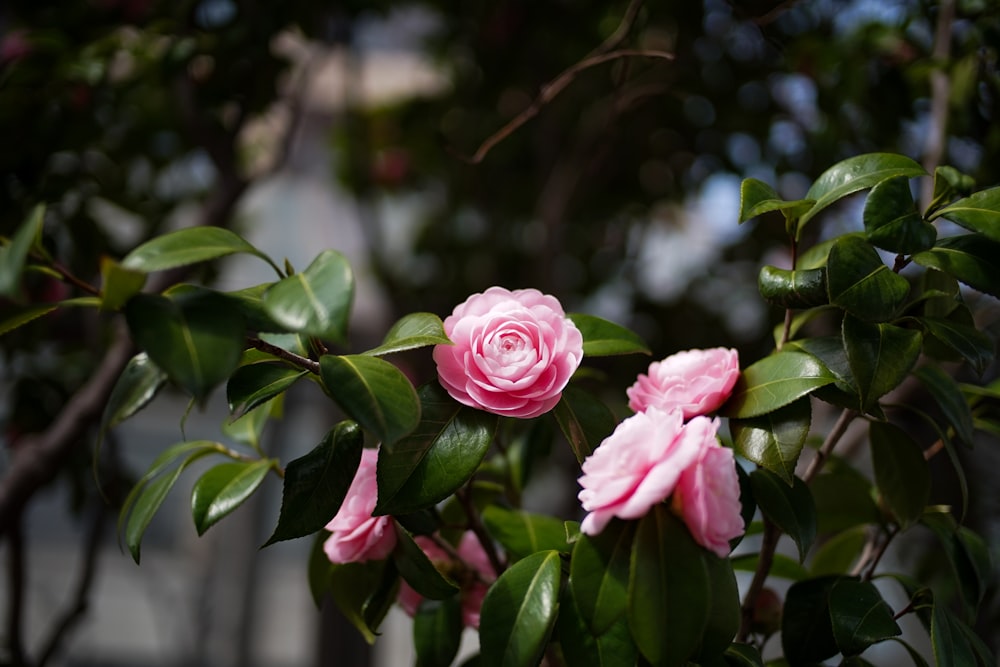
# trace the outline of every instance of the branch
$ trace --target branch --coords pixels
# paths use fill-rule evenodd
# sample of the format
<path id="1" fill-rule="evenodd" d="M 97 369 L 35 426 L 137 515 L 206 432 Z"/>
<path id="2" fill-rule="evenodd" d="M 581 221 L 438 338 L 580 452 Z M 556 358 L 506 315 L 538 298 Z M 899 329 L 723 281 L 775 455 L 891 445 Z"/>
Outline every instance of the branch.
<path id="1" fill-rule="evenodd" d="M 950 81 L 944 66 L 951 52 L 952 25 L 955 13 L 955 0 L 940 0 L 932 56 L 937 65 L 930 75 L 931 97 L 930 123 L 927 133 L 924 151 L 923 167 L 927 172 L 932 174 L 941 161 L 944 154 L 949 107 Z M 921 188 L 921 200 L 922 208 L 926 208 L 931 202 L 933 195 L 933 181 L 925 178 Z"/>
<path id="2" fill-rule="evenodd" d="M 248 337 L 247 341 L 252 347 L 277 357 L 313 373 L 319 375 L 320 371 L 320 367 L 319 363 L 310 359 L 301 356 L 255 337 Z"/>
<path id="3" fill-rule="evenodd" d="M 735 641 L 740 642 L 745 642 L 751 631 L 756 601 L 761 591 L 769 573 L 781 532 L 775 524 L 765 518 L 764 529 L 758 561 L 754 576 L 744 598 L 741 610 L 741 622 L 739 632 Z"/>
<path id="4" fill-rule="evenodd" d="M 630 34 L 643 3 L 643 0 L 632 0 L 625 12 L 621 21 L 613 33 L 600 44 L 595 50 L 591 52 L 590 56 L 606 53 L 618 48 Z"/>
<path id="5" fill-rule="evenodd" d="M 845 409 L 840 416 L 824 442 L 810 463 L 802 477 L 807 484 L 820 472 L 823 466 L 851 422 L 857 416 L 857 412 L 851 409 Z"/>

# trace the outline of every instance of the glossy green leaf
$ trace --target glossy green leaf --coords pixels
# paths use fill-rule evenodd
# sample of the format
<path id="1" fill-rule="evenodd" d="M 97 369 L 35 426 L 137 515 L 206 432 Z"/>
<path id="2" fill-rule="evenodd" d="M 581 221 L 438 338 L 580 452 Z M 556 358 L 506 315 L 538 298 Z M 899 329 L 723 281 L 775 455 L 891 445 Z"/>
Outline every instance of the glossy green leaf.
<path id="1" fill-rule="evenodd" d="M 823 366 L 833 374 L 836 388 L 846 393 L 857 394 L 841 334 L 834 336 L 820 336 L 791 341 L 786 345 L 786 349 L 800 350 L 815 357 Z"/>
<path id="2" fill-rule="evenodd" d="M 607 406 L 590 393 L 571 385 L 564 389 L 560 401 L 553 410 L 552 414 L 577 458 L 578 463 L 582 463 L 606 437 L 612 433 L 617 425 L 618 420 Z"/>
<path id="3" fill-rule="evenodd" d="M 533 667 L 540 662 L 557 616 L 560 582 L 560 558 L 556 551 L 548 551 L 534 554 L 517 562 L 504 572 L 490 588 L 483 600 L 479 633 L 481 650 L 480 661 L 484 667 Z"/>
<path id="4" fill-rule="evenodd" d="M 782 617 L 781 642 L 785 657 L 791 665 L 804 665 L 816 663 L 838 654 L 838 648 L 834 637 L 829 605 L 830 592 L 841 577 L 819 577 L 807 579 L 792 585 L 786 593 Z"/>
<path id="5" fill-rule="evenodd" d="M 275 462 L 269 459 L 261 459 L 250 462 L 232 462 L 219 464 L 206 471 L 196 482 L 192 490 L 191 504 L 194 523 L 199 536 L 242 504 L 258 488 Z"/>
<path id="6" fill-rule="evenodd" d="M 28 257 L 33 247 L 41 235 L 44 221 L 44 207 L 40 205 L 34 208 L 25 222 L 16 232 L 8 245 L 0 246 L 0 297 L 18 297 L 20 293 L 22 275 L 26 266 Z"/>
<path id="7" fill-rule="evenodd" d="M 243 414 L 256 408 L 286 391 L 308 372 L 297 368 L 291 367 L 284 363 L 256 363 L 238 367 L 228 381 L 226 387 L 227 399 L 230 412 L 235 415 Z"/>
<path id="8" fill-rule="evenodd" d="M 393 443 L 412 431 L 420 421 L 421 407 L 417 394 L 409 380 L 396 366 L 380 358 L 362 355 L 324 355 L 320 360 L 320 375 L 329 393 L 348 415 L 374 434 L 384 445 Z"/>
<path id="9" fill-rule="evenodd" d="M 792 486 L 773 473 L 765 469 L 757 469 L 750 473 L 750 478 L 754 497 L 763 514 L 795 542 L 798 550 L 800 562 L 804 561 L 806 555 L 815 539 L 817 520 L 814 502 L 808 487 L 801 479 L 796 477 Z"/>
<path id="10" fill-rule="evenodd" d="M 879 523 L 881 519 L 881 514 L 873 498 L 873 486 L 871 481 L 860 472 L 845 464 L 827 467 L 826 471 L 813 479 L 810 486 L 817 512 L 817 527 L 820 534 L 836 533 L 857 526 Z"/>
<path id="11" fill-rule="evenodd" d="M 973 444 L 973 418 L 969 405 L 955 380 L 938 366 L 927 365 L 919 368 L 914 372 L 914 376 L 918 378 L 929 392 L 950 426 L 954 429 L 959 440 L 970 446 Z"/>
<path id="12" fill-rule="evenodd" d="M 918 212 L 910 190 L 909 177 L 896 177 L 884 181 L 873 187 L 867 199 L 863 212 L 863 219 L 866 235 L 869 242 L 882 249 L 898 253 L 909 254 L 926 250 L 934 245 L 938 234 L 935 227 L 924 220 Z"/>
<path id="13" fill-rule="evenodd" d="M 319 254 L 303 272 L 292 275 L 272 285 L 264 294 L 262 299 L 267 315 L 286 330 L 346 343 L 348 321 L 354 293 L 354 278 L 348 262 L 344 256 L 334 250 L 326 250 Z"/>
<path id="14" fill-rule="evenodd" d="M 747 178 L 741 182 L 739 224 L 765 213 L 773 211 L 781 211 L 786 215 L 786 219 L 796 219 L 816 203 L 812 200 L 806 200 L 784 201 L 770 185 L 754 178 Z"/>
<path id="15" fill-rule="evenodd" d="M 794 581 L 805 579 L 809 576 L 809 571 L 800 563 L 794 559 L 779 553 L 775 553 L 768 576 Z M 753 573 L 757 568 L 759 561 L 759 553 L 748 553 L 730 558 L 734 570 Z"/>
<path id="16" fill-rule="evenodd" d="M 901 429 L 893 424 L 881 422 L 870 422 L 869 433 L 872 461 L 877 486 L 886 505 L 903 528 L 920 518 L 928 501 L 930 492 L 930 472 L 920 447 Z"/>
<path id="17" fill-rule="evenodd" d="M 420 388 L 421 421 L 409 436 L 392 443 L 383 444 L 378 463 L 378 478 L 379 496 L 375 514 L 403 514 L 428 507 L 446 498 L 465 483 L 478 468 L 492 442 L 499 421 L 495 415 L 463 406 L 452 400 L 436 382 Z"/>
<path id="18" fill-rule="evenodd" d="M 901 630 L 893 618 L 893 611 L 883 599 L 877 588 L 870 581 L 863 581 L 853 578 L 841 578 L 836 581 L 830 591 L 829 604 L 833 634 L 837 645 L 844 656 L 854 656 L 863 652 L 871 645 L 901 634 Z"/>
<path id="19" fill-rule="evenodd" d="M 835 376 L 813 357 L 802 352 L 787 350 L 765 357 L 743 370 L 730 398 L 720 411 L 726 416 L 744 419 L 767 414 L 792 403 L 818 388 L 834 382 Z"/>
<path id="20" fill-rule="evenodd" d="M 166 374 L 152 361 L 146 353 L 142 352 L 133 357 L 128 363 L 117 380 L 105 405 L 101 421 L 100 433 L 104 433 L 109 429 L 124 421 L 149 404 L 166 381 Z"/>
<path id="21" fill-rule="evenodd" d="M 639 522 L 635 533 L 630 564 L 627 616 L 630 629 L 640 652 L 650 663 L 667 667 L 686 665 L 699 648 L 709 621 L 711 588 L 702 548 L 695 543 L 684 525 L 663 503 L 655 506 Z"/>
<path id="22" fill-rule="evenodd" d="M 449 667 L 457 654 L 461 641 L 463 627 L 462 622 L 462 606 L 458 595 L 446 600 L 426 600 L 422 602 L 413 618 L 413 644 L 416 655 L 416 667 Z"/>
<path id="23" fill-rule="evenodd" d="M 924 169 L 913 160 L 902 155 L 883 153 L 871 153 L 850 158 L 836 164 L 825 171 L 812 185 L 806 193 L 805 198 L 816 200 L 815 205 L 800 218 L 800 230 L 812 218 L 827 207 L 845 196 L 876 185 L 888 179 L 900 176 L 910 178 L 926 175 Z"/>
<path id="24" fill-rule="evenodd" d="M 966 528 L 958 526 L 950 515 L 938 512 L 928 512 L 920 518 L 920 523 L 931 529 L 937 538 L 943 554 L 948 562 L 960 595 L 965 617 L 971 619 L 975 617 L 989 584 L 993 579 L 993 571 L 989 550 L 982 538 Z"/>
<path id="25" fill-rule="evenodd" d="M 200 226 L 183 229 L 156 237 L 132 250 L 122 261 L 122 266 L 128 269 L 150 272 L 174 268 L 223 257 L 236 253 L 245 253 L 257 256 L 270 263 L 268 257 L 235 233 L 220 227 Z"/>
<path id="26" fill-rule="evenodd" d="M 703 556 L 711 592 L 709 600 L 709 611 L 707 624 L 696 657 L 697 662 L 704 665 L 722 656 L 739 629 L 741 621 L 741 601 L 733 566 L 728 558 L 721 558 L 705 550 Z"/>
<path id="27" fill-rule="evenodd" d="M 731 419 L 729 423 L 736 452 L 748 460 L 777 474 L 790 486 L 793 482 L 794 472 L 800 454 L 810 430 L 811 418 L 811 404 L 808 397 L 804 397 L 780 409 L 758 417 L 743 420 Z"/>
<path id="28" fill-rule="evenodd" d="M 824 268 L 805 270 L 788 270 L 765 265 L 758 274 L 758 289 L 764 300 L 770 304 L 784 308 L 801 309 L 827 304 L 829 298 L 827 293 L 826 272 Z"/>
<path id="29" fill-rule="evenodd" d="M 225 292 L 224 294 L 237 305 L 245 319 L 247 328 L 252 331 L 262 333 L 284 333 L 287 329 L 273 320 L 267 312 L 263 302 L 263 296 L 274 283 L 264 283 L 239 290 Z"/>
<path id="30" fill-rule="evenodd" d="M 378 606 L 383 593 L 387 588 L 393 593 L 397 588 L 397 576 L 391 560 L 382 560 L 337 564 L 330 563 L 322 549 L 323 539 L 317 541 L 310 562 L 310 575 L 311 589 L 318 606 L 322 602 L 322 598 L 329 594 L 339 610 L 369 644 L 373 644 L 377 636 L 379 614 L 369 611 Z"/>
<path id="31" fill-rule="evenodd" d="M 972 194 L 935 211 L 931 217 L 933 219 L 940 217 L 945 218 L 969 230 L 980 234 L 994 241 L 1000 241 L 1000 187 L 993 187 Z"/>
<path id="32" fill-rule="evenodd" d="M 597 637 L 603 634 L 626 613 L 630 555 L 633 538 L 632 523 L 613 519 L 600 534 L 592 536 L 581 534 L 574 547 L 570 568 L 570 586 L 576 606 L 592 634 Z"/>
<path id="33" fill-rule="evenodd" d="M 381 345 L 363 353 L 369 355 L 383 355 L 423 347 L 441 344 L 453 344 L 446 334 L 441 319 L 435 314 L 423 312 L 418 312 L 406 315 L 396 322 L 387 333 Z"/>
<path id="34" fill-rule="evenodd" d="M 498 505 L 490 505 L 485 508 L 482 514 L 482 520 L 490 534 L 504 549 L 506 553 L 515 558 L 522 558 L 538 551 L 552 550 L 567 554 L 571 551 L 567 540 L 563 521 L 551 516 L 504 508 Z"/>
<path id="35" fill-rule="evenodd" d="M 596 316 L 579 313 L 570 313 L 566 316 L 573 322 L 582 335 L 584 356 L 606 356 L 636 353 L 650 354 L 650 350 L 641 337 L 625 327 Z"/>
<path id="36" fill-rule="evenodd" d="M 442 600 L 456 595 L 459 591 L 459 587 L 450 577 L 439 571 L 406 530 L 394 522 L 397 539 L 397 543 L 393 553 L 393 559 L 398 571 L 403 578 L 415 591 L 425 598 L 433 600 Z"/>
<path id="37" fill-rule="evenodd" d="M 957 280 L 952 276 L 942 271 L 934 269 L 929 269 L 921 273 L 918 284 L 918 294 L 923 307 L 922 316 L 927 317 L 944 319 L 949 317 L 962 303 L 961 289 Z"/>
<path id="38" fill-rule="evenodd" d="M 965 235 L 940 239 L 936 247 L 930 250 L 914 255 L 912 260 L 923 266 L 940 270 L 953 276 L 959 281 L 991 296 L 1000 297 L 1000 243 L 978 234 Z"/>
<path id="39" fill-rule="evenodd" d="M 243 350 L 245 333 L 243 320 L 237 308 L 225 297 L 207 291 L 203 293 L 180 295 L 173 299 L 154 295 L 140 294 L 132 298 L 125 308 L 125 316 L 133 339 L 170 378 L 198 400 L 204 399 L 214 387 L 226 379 L 238 366 Z"/>
<path id="40" fill-rule="evenodd" d="M 862 238 L 846 236 L 839 239 L 831 249 L 827 267 L 827 277 L 830 302 L 863 320 L 875 322 L 883 322 L 892 319 L 903 305 L 909 292 L 909 283 L 883 263 L 874 247 Z"/>
<path id="41" fill-rule="evenodd" d="M 869 527 L 863 526 L 857 526 L 835 534 L 827 540 L 821 543 L 815 551 L 811 560 L 809 572 L 812 576 L 841 575 L 849 574 L 861 555 L 868 538 Z"/>
<path id="42" fill-rule="evenodd" d="M 321 529 L 336 515 L 352 483 L 361 460 L 364 441 L 363 433 L 356 423 L 349 421 L 342 421 L 329 431 L 320 443 L 308 453 L 289 462 L 285 469 L 280 512 L 276 528 L 264 546 L 280 541 L 309 535 Z"/>
<path id="43" fill-rule="evenodd" d="M 726 663 L 729 667 L 763 667 L 763 661 L 757 648 L 748 644 L 733 643 L 726 651 L 724 655 Z"/>
<path id="44" fill-rule="evenodd" d="M 845 314 L 842 331 L 847 358 L 861 402 L 860 408 L 867 411 L 884 395 L 899 386 L 906 378 L 918 359 L 921 351 L 922 336 L 918 330 L 907 329 L 886 323 L 869 323 Z"/>
<path id="45" fill-rule="evenodd" d="M 994 342 L 987 334 L 981 331 L 974 326 L 962 324 L 951 320 L 924 317 L 917 319 L 926 332 L 968 361 L 978 373 L 982 374 L 993 360 L 994 356 Z"/>
<path id="46" fill-rule="evenodd" d="M 599 636 L 593 634 L 577 608 L 569 588 L 565 587 L 562 592 L 555 632 L 567 665 L 575 667 L 635 667 L 637 658 L 636 648 L 633 642 L 624 616 L 620 617 L 609 629 Z"/>
<path id="47" fill-rule="evenodd" d="M 974 667 L 980 664 L 972 648 L 959 628 L 961 621 L 944 605 L 936 600 L 931 613 L 931 622 L 930 633 L 933 653 L 936 667 Z M 988 662 L 984 667 L 991 667 Z"/>
<path id="48" fill-rule="evenodd" d="M 924 215 L 931 216 L 936 211 L 947 204 L 956 197 L 962 197 L 970 194 L 975 186 L 975 180 L 951 166 L 938 166 L 935 170 L 933 180 L 933 189 L 932 200 Z"/>
<path id="49" fill-rule="evenodd" d="M 101 308 L 108 310 L 120 310 L 130 298 L 140 292 L 146 281 L 147 276 L 144 272 L 124 267 L 108 257 L 104 257 L 101 261 L 102 289 Z"/>

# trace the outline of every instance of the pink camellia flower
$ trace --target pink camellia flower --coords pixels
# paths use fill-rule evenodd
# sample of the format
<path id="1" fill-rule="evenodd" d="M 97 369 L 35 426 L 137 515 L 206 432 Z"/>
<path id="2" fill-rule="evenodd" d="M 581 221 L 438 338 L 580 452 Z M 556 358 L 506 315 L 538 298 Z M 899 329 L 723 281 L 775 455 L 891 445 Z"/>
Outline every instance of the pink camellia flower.
<path id="1" fill-rule="evenodd" d="M 697 461 L 682 473 L 674 491 L 672 506 L 675 512 L 681 516 L 697 543 L 723 557 L 727 556 L 730 550 L 729 541 L 743 533 L 744 523 L 741 515 L 740 488 L 732 450 L 721 446 L 713 440 L 711 444 L 703 448 Z"/>
<path id="2" fill-rule="evenodd" d="M 681 408 L 685 419 L 709 413 L 720 407 L 730 395 L 740 373 L 737 350 L 714 347 L 713 349 L 681 351 L 649 366 L 647 374 L 640 374 L 635 384 L 626 390 L 630 408 L 639 413 L 653 406 L 666 410 Z"/>
<path id="3" fill-rule="evenodd" d="M 683 471 L 695 462 L 708 441 L 714 442 L 718 422 L 699 416 L 685 426 L 681 410 L 666 412 L 654 406 L 625 419 L 582 464 L 583 476 L 578 480 L 582 488 L 578 497 L 588 514 L 582 522 L 581 529 L 584 534 L 594 535 L 602 531 L 612 517 L 635 520 L 645 515 L 653 505 L 666 499 L 674 490 Z"/>
<path id="4" fill-rule="evenodd" d="M 558 300 L 535 289 L 509 290 L 499 287 L 492 287 L 481 293 L 473 294 L 444 320 L 444 330 L 455 345 L 437 345 L 433 352 L 441 384 L 455 400 L 463 404 L 497 414 L 522 418 L 532 418 L 551 410 L 560 399 L 562 391 L 582 360 L 582 335 L 565 314 Z"/>
<path id="5" fill-rule="evenodd" d="M 478 629 L 482 603 L 490 585 L 496 578 L 496 574 L 481 544 L 473 532 L 467 531 L 460 540 L 457 551 L 465 566 L 457 568 L 451 557 L 431 539 L 425 536 L 418 536 L 414 539 L 428 557 L 440 570 L 448 572 L 457 578 L 460 588 L 463 622 L 465 626 Z M 423 598 L 403 580 L 400 587 L 397 602 L 409 616 L 414 616 Z"/>
<path id="6" fill-rule="evenodd" d="M 378 451 L 374 449 L 364 449 L 359 467 L 340 509 L 325 528 L 333 534 L 325 541 L 323 548 L 332 563 L 347 563 L 382 559 L 387 557 L 395 546 L 397 539 L 391 516 L 371 516 L 377 502 L 377 490 L 376 471 Z"/>

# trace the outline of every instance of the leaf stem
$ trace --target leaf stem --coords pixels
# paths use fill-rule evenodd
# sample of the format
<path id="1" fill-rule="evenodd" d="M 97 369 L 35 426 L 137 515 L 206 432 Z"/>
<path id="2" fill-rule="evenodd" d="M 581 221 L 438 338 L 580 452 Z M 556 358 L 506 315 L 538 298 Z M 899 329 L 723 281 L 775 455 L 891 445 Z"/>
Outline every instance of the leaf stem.
<path id="1" fill-rule="evenodd" d="M 301 356 L 255 337 L 247 337 L 247 343 L 252 347 L 277 357 L 292 364 L 318 375 L 320 372 L 320 366 L 318 362 Z"/>

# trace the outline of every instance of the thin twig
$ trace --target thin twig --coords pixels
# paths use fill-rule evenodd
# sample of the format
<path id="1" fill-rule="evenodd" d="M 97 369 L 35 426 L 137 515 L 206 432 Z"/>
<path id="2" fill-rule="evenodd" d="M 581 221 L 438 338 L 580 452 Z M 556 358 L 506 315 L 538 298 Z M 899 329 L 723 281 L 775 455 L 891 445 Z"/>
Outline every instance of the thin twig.
<path id="1" fill-rule="evenodd" d="M 765 518 L 764 523 L 764 529 L 758 561 L 753 578 L 745 595 L 741 610 L 741 623 L 736 642 L 745 642 L 751 631 L 756 600 L 760 593 L 769 574 L 781 532 L 775 524 Z"/>
<path id="2" fill-rule="evenodd" d="M 944 66 L 951 53 L 952 26 L 955 14 L 955 0 L 942 0 L 939 4 L 932 56 L 936 66 L 930 75 L 931 95 L 930 121 L 926 137 L 923 166 L 928 173 L 932 173 L 940 163 L 944 154 L 946 133 L 948 121 L 950 89 L 950 80 Z M 925 178 L 921 188 L 921 203 L 924 210 L 930 203 L 933 196 L 933 181 Z"/>
<path id="3" fill-rule="evenodd" d="M 606 38 L 596 49 L 589 54 L 591 56 L 609 52 L 619 47 L 627 38 L 631 32 L 644 0 L 632 0 L 625 12 L 621 21 L 613 33 Z"/>
<path id="4" fill-rule="evenodd" d="M 824 442 L 810 463 L 802 477 L 803 481 L 809 483 L 821 470 L 823 466 L 849 425 L 858 414 L 854 409 L 845 409 L 840 416 Z"/>
<path id="5" fill-rule="evenodd" d="M 257 349 L 277 357 L 313 373 L 317 375 L 320 373 L 320 364 L 317 362 L 284 349 L 255 337 L 248 337 L 247 341 L 249 345 Z"/>

